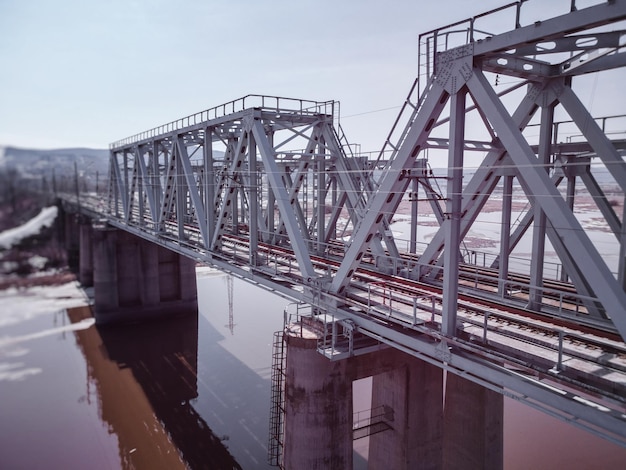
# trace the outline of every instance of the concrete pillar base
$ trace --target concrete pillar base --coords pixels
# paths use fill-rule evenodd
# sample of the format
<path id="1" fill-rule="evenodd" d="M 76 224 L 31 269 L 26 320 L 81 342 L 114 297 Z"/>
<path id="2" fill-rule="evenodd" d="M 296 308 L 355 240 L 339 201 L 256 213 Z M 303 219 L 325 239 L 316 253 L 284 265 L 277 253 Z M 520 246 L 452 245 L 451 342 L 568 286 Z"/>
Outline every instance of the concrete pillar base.
<path id="1" fill-rule="evenodd" d="M 78 216 L 75 214 L 63 212 L 63 217 L 64 241 L 67 254 L 67 260 L 69 268 L 74 272 L 77 272 L 79 268 L 79 259 L 80 233 L 78 221 Z"/>
<path id="2" fill-rule="evenodd" d="M 393 412 L 392 430 L 370 435 L 368 469 L 426 469 L 439 470 L 442 465 L 443 386 L 443 374 L 442 369 L 407 355 L 403 355 L 402 365 L 373 376 L 372 395 L 372 410 L 382 406 L 389 407 Z"/>
<path id="3" fill-rule="evenodd" d="M 444 412 L 444 469 L 490 469 L 497 470 L 503 468 L 503 395 L 485 388 L 456 375 L 448 373 L 446 381 L 446 394 Z"/>
<path id="4" fill-rule="evenodd" d="M 93 263 L 92 240 L 92 227 L 90 223 L 84 223 L 80 225 L 79 262 L 79 282 L 85 287 L 89 287 L 93 286 Z"/>
<path id="5" fill-rule="evenodd" d="M 95 316 L 97 325 L 133 321 L 141 321 L 151 318 L 193 313 L 197 313 L 197 296 L 195 270 L 195 262 L 169 250 L 120 230 L 108 228 L 98 228 L 93 233 Z"/>
<path id="6" fill-rule="evenodd" d="M 353 418 L 352 405 L 352 379 L 348 373 L 346 360 L 332 362 L 317 352 L 317 336 L 302 337 L 285 333 L 287 351 L 286 356 L 285 429 L 284 442 L 284 468 L 301 470 L 324 469 L 352 470 L 353 460 L 352 422 Z"/>

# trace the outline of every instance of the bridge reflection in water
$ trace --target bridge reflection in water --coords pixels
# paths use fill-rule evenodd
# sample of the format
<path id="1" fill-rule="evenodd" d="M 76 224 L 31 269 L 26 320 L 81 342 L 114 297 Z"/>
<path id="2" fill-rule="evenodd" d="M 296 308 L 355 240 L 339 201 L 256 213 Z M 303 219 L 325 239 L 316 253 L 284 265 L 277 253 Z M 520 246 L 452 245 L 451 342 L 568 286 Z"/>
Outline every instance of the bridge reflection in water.
<path id="1" fill-rule="evenodd" d="M 200 315 L 179 317 L 180 329 L 171 321 L 144 323 L 145 332 L 136 325 L 127 325 L 123 328 L 96 328 L 75 332 L 76 341 L 86 359 L 92 397 L 96 397 L 102 420 L 108 425 L 110 433 L 117 435 L 121 468 L 184 468 L 185 463 L 192 468 L 235 468 L 224 447 L 228 446 L 243 468 L 263 468 L 265 451 L 260 444 L 256 450 L 248 445 L 247 454 L 260 460 L 258 464 L 239 458 L 245 452 L 237 449 L 244 420 L 253 429 L 252 421 L 263 421 L 258 428 L 265 433 L 269 386 L 267 378 L 271 357 L 269 352 L 270 330 L 282 322 L 278 315 L 271 319 L 272 326 L 252 325 L 266 313 L 284 302 L 239 280 L 234 280 L 234 336 L 229 333 L 226 312 L 228 305 L 227 291 L 223 288 L 225 277 L 207 277 L 200 275 L 198 279 Z M 577 462 L 593 462 L 603 468 L 620 468 L 614 465 L 626 458 L 626 451 L 505 398 L 504 409 L 504 468 L 524 468 L 523 464 L 542 462 L 552 469 Z M 355 385 L 355 411 L 360 424 L 366 423 L 371 399 L 364 390 L 371 386 L 371 378 Z M 354 441 L 364 458 L 355 455 L 355 469 L 367 468 L 367 438 Z M 88 308 L 71 309 L 68 314 L 73 323 L 92 316 Z M 258 345 L 267 342 L 267 350 L 260 355 Z M 247 406 L 248 412 L 227 411 Z M 221 463 L 216 463 L 216 456 L 227 456 Z M 252 331 L 259 332 L 258 337 L 250 341 Z M 237 348 L 238 359 L 228 351 Z M 256 397 L 242 396 L 245 390 Z M 254 309 L 255 303 L 265 307 Z M 258 439 L 266 443 L 265 435 Z M 577 450 L 565 451 L 572 446 Z M 223 409 L 216 409 L 223 402 Z"/>
<path id="2" fill-rule="evenodd" d="M 77 343 L 83 352 L 88 366 L 89 379 L 96 387 L 101 417 L 118 437 L 120 462 L 123 468 L 221 468 L 242 469 L 190 402 L 197 398 L 198 315 L 189 314 L 176 318 L 144 324 L 128 325 L 124 328 L 91 328 L 76 332 Z M 90 308 L 80 308 L 67 311 L 71 321 L 76 322 L 91 316 Z"/>

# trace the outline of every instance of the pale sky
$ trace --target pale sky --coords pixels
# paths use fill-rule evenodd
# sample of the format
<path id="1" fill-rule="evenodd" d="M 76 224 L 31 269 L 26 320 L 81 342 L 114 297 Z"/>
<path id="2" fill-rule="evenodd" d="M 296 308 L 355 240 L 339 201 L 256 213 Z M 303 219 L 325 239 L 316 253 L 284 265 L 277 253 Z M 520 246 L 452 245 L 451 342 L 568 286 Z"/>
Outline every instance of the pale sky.
<path id="1" fill-rule="evenodd" d="M 457 0 L 435 1 L 407 0 L 105 0 L 0 0 L 0 144 L 39 148 L 80 147 L 106 148 L 110 142 L 249 94 L 264 94 L 323 101 L 340 100 L 343 126 L 350 140 L 361 143 L 364 151 L 379 150 L 417 73 L 417 41 L 419 34 L 483 12 L 509 2 L 505 0 Z"/>

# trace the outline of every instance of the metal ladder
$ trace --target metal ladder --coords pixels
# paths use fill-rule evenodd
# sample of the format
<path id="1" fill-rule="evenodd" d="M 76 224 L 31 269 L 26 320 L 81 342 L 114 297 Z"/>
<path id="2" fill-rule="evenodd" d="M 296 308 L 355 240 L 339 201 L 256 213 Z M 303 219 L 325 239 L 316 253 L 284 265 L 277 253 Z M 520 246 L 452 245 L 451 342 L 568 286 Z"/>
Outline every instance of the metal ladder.
<path id="1" fill-rule="evenodd" d="M 285 403 L 285 344 L 282 330 L 274 333 L 272 353 L 271 386 L 271 404 L 269 424 L 268 463 L 273 466 L 283 469 L 283 447 L 284 425 Z"/>

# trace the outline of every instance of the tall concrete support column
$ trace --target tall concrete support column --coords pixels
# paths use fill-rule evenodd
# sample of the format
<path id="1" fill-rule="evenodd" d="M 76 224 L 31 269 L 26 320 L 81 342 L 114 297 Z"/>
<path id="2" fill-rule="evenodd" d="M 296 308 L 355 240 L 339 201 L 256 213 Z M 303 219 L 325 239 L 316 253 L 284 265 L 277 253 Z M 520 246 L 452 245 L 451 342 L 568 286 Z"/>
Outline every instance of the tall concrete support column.
<path id="1" fill-rule="evenodd" d="M 76 214 L 69 213 L 65 212 L 63 224 L 64 230 L 64 240 L 68 258 L 68 266 L 75 271 L 79 269 L 79 250 L 80 242 L 79 227 Z"/>
<path id="2" fill-rule="evenodd" d="M 82 223 L 79 228 L 80 230 L 79 255 L 79 280 L 82 285 L 86 287 L 90 287 L 93 286 L 93 266 L 92 233 L 92 228 L 91 223 Z"/>
<path id="3" fill-rule="evenodd" d="M 352 426 L 353 417 L 352 404 L 352 379 L 348 373 L 347 360 L 331 361 L 316 352 L 317 336 L 302 337 L 286 332 L 285 337 L 287 348 L 286 355 L 284 461 L 284 468 L 291 470 L 311 470 L 316 469 L 351 470 L 353 465 L 352 455 L 353 451 Z"/>
<path id="4" fill-rule="evenodd" d="M 195 270 L 195 262 L 174 252 L 125 232 L 109 228 L 97 228 L 93 232 L 94 248 L 94 278 L 95 312 L 96 322 L 100 324 L 142 320 L 149 318 L 191 313 L 197 313 L 197 296 Z"/>
<path id="5" fill-rule="evenodd" d="M 188 304 L 193 307 L 193 309 L 197 310 L 197 295 L 196 272 L 195 270 L 196 266 L 196 261 L 190 258 L 181 255 L 177 255 L 176 263 L 178 264 L 178 273 L 180 282 L 179 293 L 179 300 Z M 159 247 L 160 251 L 170 251 L 164 248 Z"/>
<path id="6" fill-rule="evenodd" d="M 461 468 L 469 470 L 487 469 L 496 470 L 503 468 L 503 396 L 454 374 L 447 373 L 444 414 L 443 468 L 452 470 Z"/>
<path id="7" fill-rule="evenodd" d="M 372 393 L 372 409 L 376 410 L 379 406 L 385 406 L 392 410 L 393 416 L 391 423 L 393 429 L 375 434 L 370 436 L 368 469 L 442 469 L 443 401 L 443 373 L 442 369 L 407 355 L 405 365 L 373 376 Z"/>
<path id="8" fill-rule="evenodd" d="M 94 267 L 93 279 L 94 281 L 94 299 L 96 310 L 96 320 L 98 317 L 98 312 L 116 311 L 119 306 L 117 269 L 117 263 L 116 240 L 118 231 L 114 229 L 99 228 L 93 231 L 93 245 Z"/>
<path id="9" fill-rule="evenodd" d="M 160 278 L 161 273 L 159 267 L 159 246 L 153 243 L 145 242 L 141 244 L 141 255 L 140 259 L 142 276 L 141 277 L 141 294 L 142 292 L 141 302 L 144 307 L 157 307 L 161 299 Z"/>

